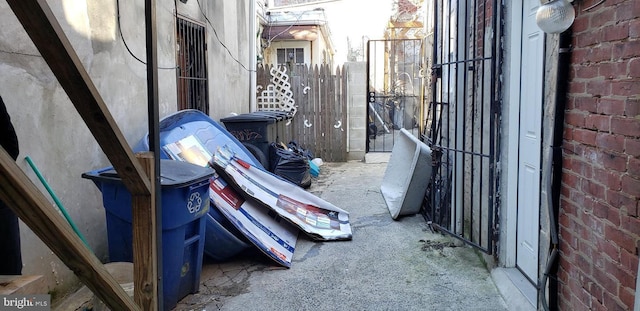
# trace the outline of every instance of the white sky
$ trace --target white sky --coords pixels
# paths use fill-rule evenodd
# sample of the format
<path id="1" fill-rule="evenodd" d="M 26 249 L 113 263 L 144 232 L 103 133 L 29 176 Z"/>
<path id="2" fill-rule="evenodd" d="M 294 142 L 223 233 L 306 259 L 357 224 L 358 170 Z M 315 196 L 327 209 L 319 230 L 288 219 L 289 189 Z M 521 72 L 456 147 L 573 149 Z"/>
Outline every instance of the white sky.
<path id="1" fill-rule="evenodd" d="M 382 39 L 384 34 L 384 29 L 392 13 L 392 6 L 393 0 L 339 0 L 335 1 L 328 1 L 297 7 L 290 7 L 291 11 L 317 8 L 319 7 L 324 8 L 336 52 L 335 59 L 335 64 L 340 65 L 347 60 L 348 47 L 347 38 L 349 38 L 353 47 L 358 47 L 362 45 L 363 40 L 363 36 L 373 39 Z"/>
<path id="2" fill-rule="evenodd" d="M 384 34 L 384 29 L 392 13 L 392 0 L 343 0 L 324 4 L 325 12 L 332 35 L 332 39 L 335 46 L 336 53 L 335 58 L 335 64 L 341 64 L 346 61 L 348 49 L 347 40 L 347 36 L 351 41 L 352 46 L 361 46 L 363 41 L 363 36 L 373 39 L 382 39 Z"/>

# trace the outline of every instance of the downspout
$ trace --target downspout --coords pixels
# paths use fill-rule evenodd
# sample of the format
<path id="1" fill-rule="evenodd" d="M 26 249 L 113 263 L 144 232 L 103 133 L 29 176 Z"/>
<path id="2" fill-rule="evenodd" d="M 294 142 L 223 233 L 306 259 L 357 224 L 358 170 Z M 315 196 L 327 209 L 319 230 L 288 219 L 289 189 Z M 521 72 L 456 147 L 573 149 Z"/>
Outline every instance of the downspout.
<path id="1" fill-rule="evenodd" d="M 256 94 L 257 72 L 256 74 L 257 62 L 257 42 L 256 17 L 257 19 L 256 2 L 258 0 L 250 0 L 249 11 L 249 41 L 250 39 L 249 60 L 250 86 L 249 91 L 249 101 L 250 105 L 249 110 L 251 112 L 257 111 Z"/>
<path id="2" fill-rule="evenodd" d="M 539 299 L 542 303 L 544 310 L 558 310 L 558 284 L 557 275 L 559 252 L 558 224 L 560 195 L 561 188 L 562 166 L 562 148 L 565 110 L 567 99 L 571 52 L 572 32 L 570 27 L 568 30 L 560 34 L 559 38 L 557 72 L 554 119 L 551 130 L 553 134 L 552 143 L 548 151 L 549 159 L 548 164 L 546 168 L 548 172 L 546 185 L 547 189 L 547 202 L 550 226 L 551 244 L 551 250 L 549 255 L 544 273 L 540 281 L 540 295 Z M 546 297 L 547 281 L 549 289 L 549 299 L 547 303 Z"/>

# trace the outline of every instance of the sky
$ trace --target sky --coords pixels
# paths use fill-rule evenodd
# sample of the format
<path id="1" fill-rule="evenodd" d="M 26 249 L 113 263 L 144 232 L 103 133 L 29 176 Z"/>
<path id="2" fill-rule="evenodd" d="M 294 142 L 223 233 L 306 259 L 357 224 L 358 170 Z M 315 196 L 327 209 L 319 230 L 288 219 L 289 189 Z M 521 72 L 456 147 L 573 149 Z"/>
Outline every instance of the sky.
<path id="1" fill-rule="evenodd" d="M 392 13 L 392 6 L 393 0 L 338 0 L 336 1 L 326 1 L 302 7 L 292 7 L 290 11 L 309 9 L 320 7 L 324 8 L 326 16 L 331 33 L 336 52 L 334 59 L 334 64 L 341 64 L 347 61 L 348 46 L 347 41 L 348 37 L 351 41 L 352 46 L 361 46 L 363 42 L 363 36 L 373 39 L 383 39 L 384 29 Z"/>

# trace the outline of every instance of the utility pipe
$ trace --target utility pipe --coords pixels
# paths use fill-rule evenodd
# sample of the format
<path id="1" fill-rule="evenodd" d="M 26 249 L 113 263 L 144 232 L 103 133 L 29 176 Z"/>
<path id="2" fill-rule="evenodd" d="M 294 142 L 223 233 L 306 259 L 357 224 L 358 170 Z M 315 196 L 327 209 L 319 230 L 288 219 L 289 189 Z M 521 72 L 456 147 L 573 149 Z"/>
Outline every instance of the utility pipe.
<path id="1" fill-rule="evenodd" d="M 258 41 L 257 36 L 259 32 L 257 31 L 256 26 L 256 20 L 257 16 L 256 7 L 256 1 L 250 1 L 249 10 L 249 38 L 250 42 L 249 57 L 250 88 L 249 95 L 249 101 L 250 105 L 249 110 L 251 112 L 257 111 L 256 95 L 257 81 L 257 75 L 256 71 L 257 65 L 257 55 Z"/>
<path id="2" fill-rule="evenodd" d="M 549 172 L 547 182 L 547 201 L 551 240 L 551 250 L 549 255 L 544 273 L 540 281 L 540 299 L 544 310 L 557 309 L 558 284 L 556 275 L 557 271 L 559 255 L 558 243 L 559 245 L 557 216 L 559 215 L 559 201 L 561 187 L 562 161 L 562 147 L 564 127 L 564 117 L 567 98 L 571 51 L 572 32 L 570 27 L 568 30 L 560 34 L 559 39 L 557 73 L 554 117 L 551 124 L 552 128 L 553 138 L 552 144 L 549 149 L 550 160 L 546 168 Z M 547 282 L 549 282 L 549 301 L 547 301 L 546 294 Z"/>

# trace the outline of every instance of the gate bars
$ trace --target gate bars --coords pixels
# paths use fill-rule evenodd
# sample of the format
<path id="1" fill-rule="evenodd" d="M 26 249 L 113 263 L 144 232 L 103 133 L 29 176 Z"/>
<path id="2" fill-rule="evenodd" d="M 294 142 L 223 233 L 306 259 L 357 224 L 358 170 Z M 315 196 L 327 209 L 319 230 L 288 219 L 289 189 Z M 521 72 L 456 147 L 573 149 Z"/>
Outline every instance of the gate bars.
<path id="1" fill-rule="evenodd" d="M 432 4 L 433 14 L 433 46 L 431 100 L 428 111 L 426 131 L 423 138 L 432 149 L 434 162 L 432 177 L 425 199 L 424 216 L 432 227 L 448 233 L 489 254 L 493 254 L 497 237 L 496 227 L 498 195 L 496 166 L 499 146 L 498 133 L 500 89 L 497 82 L 500 74 L 499 49 L 496 43 L 499 37 L 499 2 L 495 0 L 434 0 Z"/>
<path id="2" fill-rule="evenodd" d="M 420 132 L 419 127 L 422 102 L 422 67 L 423 53 L 422 39 L 387 39 L 385 40 L 368 40 L 367 45 L 367 130 L 366 152 L 391 152 L 397 130 L 404 128 L 418 138 Z"/>

